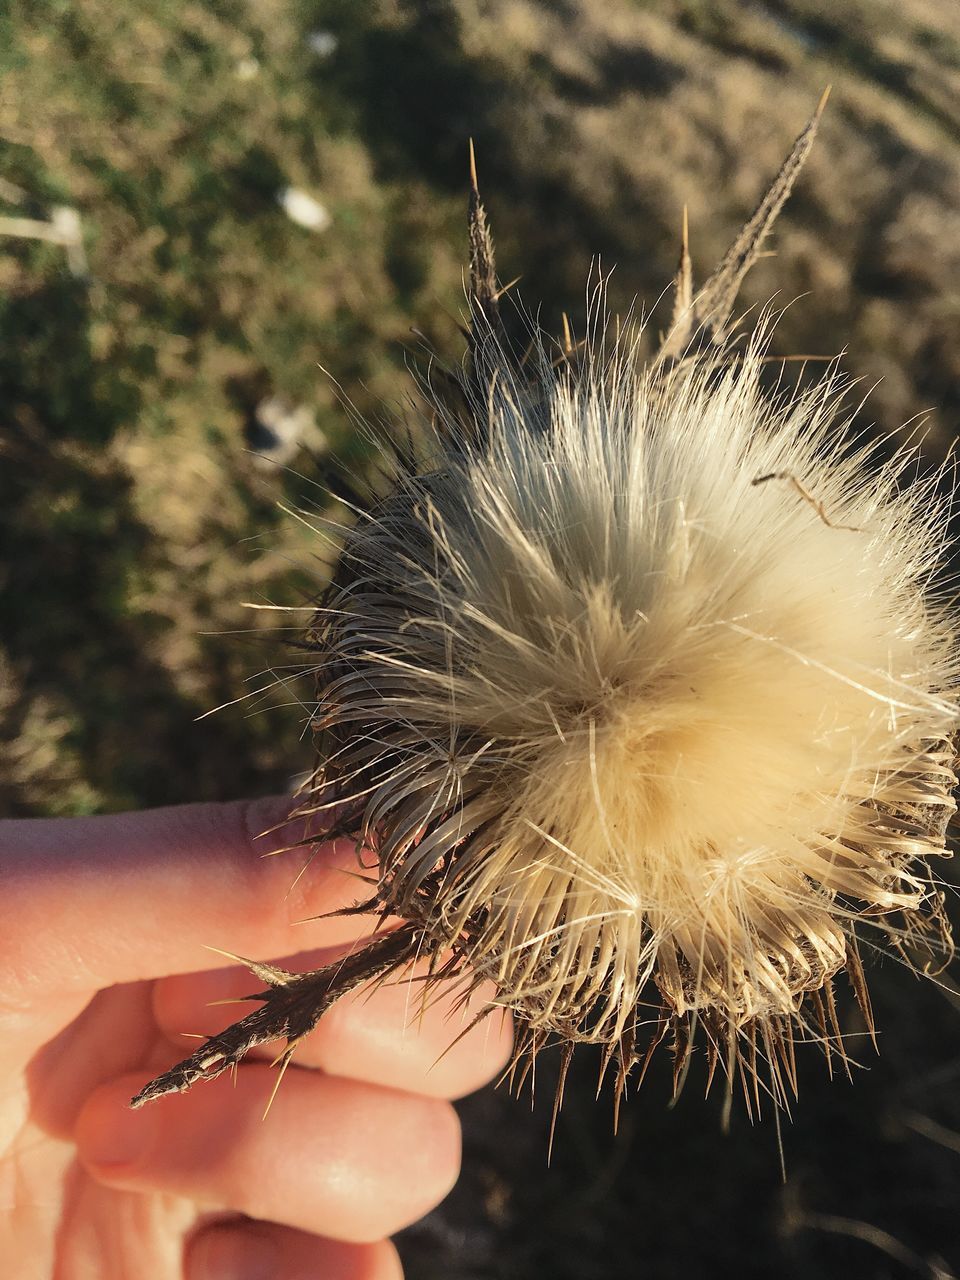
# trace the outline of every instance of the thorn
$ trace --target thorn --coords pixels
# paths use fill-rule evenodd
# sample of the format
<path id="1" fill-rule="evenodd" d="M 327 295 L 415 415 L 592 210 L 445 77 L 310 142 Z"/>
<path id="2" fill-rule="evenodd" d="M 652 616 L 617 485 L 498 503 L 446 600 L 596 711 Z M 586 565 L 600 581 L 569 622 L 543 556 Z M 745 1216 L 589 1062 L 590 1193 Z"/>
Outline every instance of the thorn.
<path id="1" fill-rule="evenodd" d="M 784 1068 L 795 1100 L 799 1100 L 799 1082 L 797 1069 L 795 1040 L 788 1027 L 783 1033 L 783 1043 L 785 1047 L 784 1058 Z"/>
<path id="2" fill-rule="evenodd" d="M 505 285 L 500 286 L 494 295 L 494 301 L 499 301 L 507 292 L 518 284 L 523 277 L 518 275 Z"/>
<path id="3" fill-rule="evenodd" d="M 775 1105 L 774 1108 L 774 1122 L 781 1180 L 781 1185 L 786 1186 L 787 1180 L 787 1173 L 785 1152 L 779 1108 Z"/>
<path id="4" fill-rule="evenodd" d="M 857 1002 L 865 1021 L 875 1052 L 879 1052 L 871 1003 L 856 938 L 850 936 L 847 945 L 847 969 Z"/>
<path id="5" fill-rule="evenodd" d="M 634 1054 L 635 1032 L 632 1026 L 624 1031 L 618 1042 L 619 1060 L 619 1067 L 615 1083 L 614 1100 L 613 1125 L 614 1134 L 618 1134 L 621 1105 L 626 1089 L 629 1073 L 634 1061 Z"/>
<path id="6" fill-rule="evenodd" d="M 831 1037 L 827 1029 L 826 1014 L 823 1000 L 819 991 L 815 989 L 811 994 L 815 1018 L 822 1034 L 822 1050 L 825 1057 L 828 1074 L 828 1078 L 832 1081 L 834 1073 L 833 1069 Z"/>
<path id="7" fill-rule="evenodd" d="M 536 339 L 531 339 L 526 348 L 518 364 L 518 370 L 522 372 L 534 351 L 536 344 Z"/>
<path id="8" fill-rule="evenodd" d="M 256 961 L 216 947 L 205 945 L 205 949 L 222 956 L 248 969 L 257 977 L 271 986 L 285 986 L 295 979 L 296 975 L 280 967 L 263 962 Z M 245 1000 L 257 998 L 250 996 L 240 997 Z"/>
<path id="9" fill-rule="evenodd" d="M 673 310 L 667 336 L 663 345 L 669 343 L 670 349 L 683 350 L 688 344 L 694 331 L 692 263 L 689 252 L 689 229 L 688 208 L 685 203 L 683 207 L 681 230 L 681 248 L 673 283 L 674 289 Z"/>
<path id="10" fill-rule="evenodd" d="M 753 1091 L 758 1119 L 760 1115 L 760 1105 L 759 1078 L 757 1064 L 757 1023 L 753 1020 L 749 1025 L 748 1034 L 750 1053 L 750 1064 L 749 1069 L 752 1080 Z"/>
<path id="11" fill-rule="evenodd" d="M 261 1122 L 266 1121 L 280 1087 L 282 1081 L 293 1054 L 296 1044 L 294 1043 L 286 1047 L 273 1061 L 269 1066 L 274 1067 L 279 1066 L 275 1081 L 261 1118 Z"/>
<path id="12" fill-rule="evenodd" d="M 568 357 L 574 352 L 574 346 L 571 328 L 567 313 L 563 311 L 562 315 L 563 333 L 562 340 L 564 357 Z"/>
<path id="13" fill-rule="evenodd" d="M 587 346 L 588 339 L 585 337 L 576 342 L 569 351 L 562 351 L 551 363 L 551 367 L 555 369 L 560 367 L 570 360 L 571 356 L 578 350 Z"/>
<path id="14" fill-rule="evenodd" d="M 557 1087 L 555 1096 L 548 1141 L 547 1164 L 548 1169 L 551 1164 L 556 1128 L 559 1114 L 562 1104 L 567 1077 L 574 1050 L 573 1043 L 567 1043 L 562 1050 Z"/>
<path id="15" fill-rule="evenodd" d="M 693 302 L 692 276 L 692 261 L 689 249 L 689 229 L 688 206 L 684 204 L 682 214 L 681 241 L 681 249 L 675 281 L 676 296 L 675 303 L 675 310 L 686 310 Z"/>
<path id="16" fill-rule="evenodd" d="M 256 1001 L 261 1002 L 264 1000 L 265 996 L 263 992 L 258 993 L 209 1001 L 207 1003 L 207 1007 L 211 1008 Z"/>
<path id="17" fill-rule="evenodd" d="M 708 1031 L 706 1044 L 707 1066 L 707 1077 L 704 1097 L 708 1096 L 714 1079 L 719 1059 L 719 1045 L 712 1033 Z"/>
<path id="18" fill-rule="evenodd" d="M 640 1066 L 637 1082 L 638 1089 L 642 1084 L 655 1051 L 667 1034 L 670 1027 L 670 1017 L 661 1016 L 656 1029 L 649 1042 L 643 1059 Z"/>

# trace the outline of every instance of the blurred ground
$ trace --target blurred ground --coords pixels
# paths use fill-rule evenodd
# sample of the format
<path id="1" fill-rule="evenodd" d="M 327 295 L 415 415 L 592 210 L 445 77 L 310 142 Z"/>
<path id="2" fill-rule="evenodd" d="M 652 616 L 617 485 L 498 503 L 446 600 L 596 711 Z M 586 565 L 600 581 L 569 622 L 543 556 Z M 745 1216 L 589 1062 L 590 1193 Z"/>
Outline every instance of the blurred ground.
<path id="1" fill-rule="evenodd" d="M 835 89 L 818 144 L 764 261 L 747 280 L 745 305 L 797 299 L 778 328 L 778 351 L 832 355 L 845 347 L 847 369 L 873 385 L 867 417 L 892 434 L 926 411 L 925 459 L 935 464 L 952 444 L 960 417 L 960 7 L 940 0 L 768 0 L 590 0 L 325 0 L 194 3 L 25 0 L 0 12 L 0 217 L 46 221 L 59 205 L 81 216 L 83 253 L 13 234 L 0 235 L 0 808 L 9 813 L 76 813 L 269 791 L 310 764 L 297 685 L 281 685 L 264 714 L 257 699 L 196 723 L 196 716 L 259 686 L 257 671 L 294 674 L 273 614 L 241 609 L 241 600 L 295 604 L 314 593 L 335 553 L 278 505 L 321 500 L 309 483 L 317 451 L 362 466 L 363 446 L 323 365 L 365 416 L 390 414 L 410 390 L 405 363 L 417 329 L 452 360 L 459 357 L 467 136 L 475 136 L 504 279 L 523 273 L 522 292 L 550 328 L 581 311 L 591 260 L 612 268 L 611 305 L 656 301 L 673 270 L 682 205 L 689 205 L 695 266 L 710 269 L 829 82 Z M 960 1038 L 955 995 L 911 980 L 891 963 L 872 974 L 884 1054 L 851 1085 L 828 1082 L 818 1061 L 802 1063 L 803 1099 L 784 1135 L 789 1180 L 781 1186 L 773 1123 L 720 1133 L 720 1101 L 698 1102 L 695 1080 L 673 1111 L 665 1068 L 655 1071 L 612 1138 L 608 1105 L 591 1102 L 596 1066 L 586 1055 L 569 1090 L 551 1170 L 545 1168 L 551 1064 L 543 1063 L 534 1114 L 501 1092 L 466 1103 L 467 1173 L 452 1200 L 404 1241 L 410 1280 L 586 1280 L 609 1276 L 935 1277 L 960 1271 Z M 254 410 L 268 396 L 305 408 L 304 447 L 284 466 L 266 461 Z M 315 201 L 312 228 L 292 220 L 280 201 L 289 188 Z"/>

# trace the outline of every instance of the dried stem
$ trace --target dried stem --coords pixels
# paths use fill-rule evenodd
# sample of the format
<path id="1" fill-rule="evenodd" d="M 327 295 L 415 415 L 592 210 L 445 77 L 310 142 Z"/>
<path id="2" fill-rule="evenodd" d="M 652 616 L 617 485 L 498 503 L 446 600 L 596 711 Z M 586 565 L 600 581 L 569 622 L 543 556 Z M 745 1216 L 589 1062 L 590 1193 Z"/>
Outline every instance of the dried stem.
<path id="1" fill-rule="evenodd" d="M 200 1080 L 212 1080 L 241 1061 L 247 1052 L 262 1044 L 285 1037 L 287 1044 L 281 1058 L 288 1059 L 301 1039 L 313 1029 L 323 1014 L 343 995 L 412 961 L 422 951 L 422 929 L 408 924 L 375 939 L 366 947 L 328 966 L 299 975 L 276 967 L 247 961 L 255 974 L 270 984 L 266 989 L 242 999 L 263 1002 L 262 1007 L 207 1041 L 195 1053 L 148 1083 L 130 1102 L 134 1109 L 169 1093 L 185 1091 Z"/>

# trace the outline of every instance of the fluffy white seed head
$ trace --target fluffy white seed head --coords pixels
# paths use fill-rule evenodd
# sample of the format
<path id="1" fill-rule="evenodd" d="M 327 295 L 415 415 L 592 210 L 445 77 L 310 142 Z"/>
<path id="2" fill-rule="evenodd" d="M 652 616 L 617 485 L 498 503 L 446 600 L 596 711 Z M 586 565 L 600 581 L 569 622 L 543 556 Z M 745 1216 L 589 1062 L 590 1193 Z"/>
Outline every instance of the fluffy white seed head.
<path id="1" fill-rule="evenodd" d="M 899 935 L 939 906 L 924 856 L 941 851 L 950 798 L 957 673 L 951 625 L 926 589 L 943 547 L 945 513 L 932 484 L 900 488 L 897 465 L 847 449 L 830 379 L 809 393 L 770 401 L 760 391 L 761 347 L 740 358 L 690 360 L 670 372 L 640 367 L 629 349 L 553 369 L 544 351 L 537 386 L 520 389 L 505 360 L 491 379 L 478 445 L 439 407 L 437 446 L 427 470 L 400 476 L 395 492 L 348 537 L 340 580 L 316 623 L 328 782 L 339 778 L 342 797 L 354 796 L 362 836 L 380 850 L 381 902 L 463 956 L 534 1029 L 572 1040 L 618 1041 L 664 1011 L 671 1020 L 698 1009 L 709 1024 L 737 1029 L 790 1017 L 845 964 L 858 918 L 875 917 Z"/>
<path id="2" fill-rule="evenodd" d="M 743 349 L 729 338 L 735 296 L 811 147 L 826 95 L 760 203 L 709 280 L 695 293 L 685 227 L 670 328 L 655 358 L 641 361 L 635 336 L 594 323 L 582 350 L 565 338 L 559 361 L 539 331 L 519 365 L 503 335 L 492 241 L 473 172 L 470 217 L 470 360 L 456 409 L 432 403 L 426 457 L 399 467 L 394 489 L 348 535 L 336 580 L 315 620 L 321 759 L 313 794 L 343 802 L 343 825 L 379 852 L 376 905 L 409 921 L 419 946 L 496 983 L 501 1001 L 520 1013 L 527 1047 L 592 1040 L 620 1053 L 619 1089 L 631 1065 L 671 1031 L 681 1064 L 697 1022 L 731 1073 L 742 1040 L 754 1064 L 759 1033 L 777 1097 L 798 1035 L 839 1043 L 831 981 L 845 967 L 870 1020 L 857 943 L 869 923 L 905 954 L 918 942 L 949 952 L 941 900 L 927 858 L 942 853 L 953 800 L 959 673 L 952 621 L 929 587 L 941 561 L 948 513 L 935 482 L 901 484 L 908 459 L 851 443 L 833 374 L 809 391 L 763 392 L 764 331 Z"/>

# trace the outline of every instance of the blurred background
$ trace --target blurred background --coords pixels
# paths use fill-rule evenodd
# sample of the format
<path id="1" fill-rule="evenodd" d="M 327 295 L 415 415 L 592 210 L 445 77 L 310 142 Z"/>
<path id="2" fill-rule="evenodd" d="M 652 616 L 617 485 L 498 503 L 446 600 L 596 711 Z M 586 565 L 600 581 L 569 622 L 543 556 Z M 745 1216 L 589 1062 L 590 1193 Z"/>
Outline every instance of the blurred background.
<path id="1" fill-rule="evenodd" d="M 777 352 L 835 356 L 872 391 L 860 420 L 900 439 L 923 423 L 924 466 L 943 461 L 960 423 L 960 6 L 946 0 L 223 0 L 22 1 L 0 12 L 0 803 L 5 814 L 77 814 L 269 792 L 311 765 L 300 687 L 282 683 L 264 698 L 257 692 L 291 662 L 280 615 L 243 609 L 242 601 L 297 605 L 316 594 L 337 552 L 282 508 L 324 501 L 313 482 L 325 457 L 362 470 L 365 446 L 338 394 L 338 383 L 362 417 L 382 419 L 404 411 L 411 362 L 425 341 L 450 361 L 461 358 L 467 138 L 474 137 L 503 280 L 522 275 L 521 294 L 550 330 L 582 315 L 591 261 L 612 269 L 611 305 L 655 304 L 675 268 L 682 205 L 689 206 L 693 260 L 702 280 L 754 204 L 828 82 L 835 88 L 813 156 L 741 300 L 793 302 L 776 331 Z M 704 1102 L 697 1071 L 674 1109 L 666 1060 L 625 1107 L 615 1138 L 609 1097 L 594 1101 L 598 1063 L 585 1053 L 573 1072 L 549 1170 L 545 1158 L 556 1063 L 538 1064 L 535 1105 L 494 1091 L 465 1103 L 466 1173 L 450 1201 L 401 1241 L 410 1280 L 590 1280 L 601 1277 L 948 1277 L 960 1270 L 960 1005 L 952 979 L 920 984 L 890 961 L 870 974 L 883 1055 L 862 1048 L 855 1082 L 831 1081 L 816 1055 L 801 1060 L 801 1103 L 782 1126 L 787 1178 L 781 1181 L 774 1118 L 721 1127 L 721 1097 Z M 863 1025 L 843 992 L 844 1029 L 861 1044 Z M 251 698 L 205 719 L 196 718 L 247 693 Z"/>

